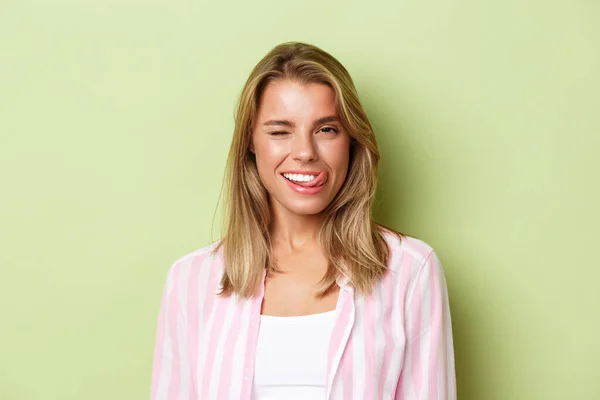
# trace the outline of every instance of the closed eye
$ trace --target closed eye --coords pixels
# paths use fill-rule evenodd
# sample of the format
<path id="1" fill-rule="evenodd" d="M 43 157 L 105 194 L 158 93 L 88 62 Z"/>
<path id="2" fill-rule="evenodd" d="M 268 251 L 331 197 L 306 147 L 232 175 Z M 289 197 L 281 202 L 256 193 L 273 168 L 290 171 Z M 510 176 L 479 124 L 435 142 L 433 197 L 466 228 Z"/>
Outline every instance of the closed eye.
<path id="1" fill-rule="evenodd" d="M 331 127 L 324 127 L 319 130 L 322 131 L 325 133 L 335 133 L 335 134 L 339 133 L 339 130 L 337 128 Z M 274 136 L 278 136 L 285 135 L 289 134 L 289 132 L 283 131 L 272 131 L 274 132 L 269 132 L 269 135 Z"/>

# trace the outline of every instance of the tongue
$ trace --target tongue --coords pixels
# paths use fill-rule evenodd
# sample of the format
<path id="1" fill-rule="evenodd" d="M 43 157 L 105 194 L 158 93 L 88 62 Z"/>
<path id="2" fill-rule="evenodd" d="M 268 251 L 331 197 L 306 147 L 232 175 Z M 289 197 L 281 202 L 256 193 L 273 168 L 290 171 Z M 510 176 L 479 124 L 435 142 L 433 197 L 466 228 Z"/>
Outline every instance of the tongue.
<path id="1" fill-rule="evenodd" d="M 309 182 L 306 182 L 290 181 L 300 186 L 307 187 L 312 187 L 320 185 L 323 181 L 324 176 L 325 172 L 321 172 L 316 178 Z"/>
<path id="2" fill-rule="evenodd" d="M 306 182 L 294 181 L 290 181 L 297 185 L 305 187 L 310 187 L 315 186 L 315 181 L 317 180 L 316 178 L 312 180 L 314 181 Z"/>

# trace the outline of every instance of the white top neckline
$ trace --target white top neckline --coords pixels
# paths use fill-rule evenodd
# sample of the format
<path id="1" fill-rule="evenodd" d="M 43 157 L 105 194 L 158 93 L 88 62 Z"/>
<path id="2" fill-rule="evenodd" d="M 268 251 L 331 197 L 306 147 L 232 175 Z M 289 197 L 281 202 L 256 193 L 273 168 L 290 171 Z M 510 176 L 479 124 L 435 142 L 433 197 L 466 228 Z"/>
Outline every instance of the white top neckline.
<path id="1" fill-rule="evenodd" d="M 333 310 L 311 314 L 292 316 L 265 315 L 260 314 L 261 320 L 269 320 L 292 321 L 296 320 L 313 318 L 326 317 L 331 315 L 329 314 L 334 314 L 336 311 L 336 309 Z"/>

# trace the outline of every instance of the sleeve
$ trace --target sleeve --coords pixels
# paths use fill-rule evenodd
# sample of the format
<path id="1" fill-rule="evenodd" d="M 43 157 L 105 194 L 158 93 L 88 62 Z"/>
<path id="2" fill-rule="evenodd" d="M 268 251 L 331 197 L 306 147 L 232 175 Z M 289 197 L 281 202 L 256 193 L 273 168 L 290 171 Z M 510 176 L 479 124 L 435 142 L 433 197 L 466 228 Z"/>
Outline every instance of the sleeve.
<path id="1" fill-rule="evenodd" d="M 152 372 L 152 378 L 150 392 L 150 400 L 157 400 L 192 399 L 193 394 L 190 385 L 190 366 L 187 355 L 187 333 L 185 317 L 181 305 L 179 285 L 179 270 L 175 263 L 169 270 L 162 294 L 157 325 Z"/>
<path id="2" fill-rule="evenodd" d="M 454 356 L 451 319 L 448 295 L 444 272 L 436 253 L 432 249 L 428 256 L 419 269 L 411 287 L 407 293 L 408 297 L 405 306 L 405 324 L 406 346 L 404 356 L 403 366 L 397 387 L 395 400 L 456 400 L 456 386 Z"/>

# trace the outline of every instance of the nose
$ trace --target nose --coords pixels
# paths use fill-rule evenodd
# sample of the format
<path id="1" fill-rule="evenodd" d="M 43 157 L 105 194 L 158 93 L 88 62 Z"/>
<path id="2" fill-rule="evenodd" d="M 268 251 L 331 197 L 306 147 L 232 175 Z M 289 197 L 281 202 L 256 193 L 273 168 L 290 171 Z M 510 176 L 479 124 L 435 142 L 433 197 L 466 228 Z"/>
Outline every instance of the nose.
<path id="1" fill-rule="evenodd" d="M 317 154 L 318 153 L 313 139 L 313 135 L 310 134 L 306 135 L 297 135 L 293 138 L 291 151 L 293 159 L 296 161 L 304 163 L 314 161 L 316 161 L 318 157 Z"/>

